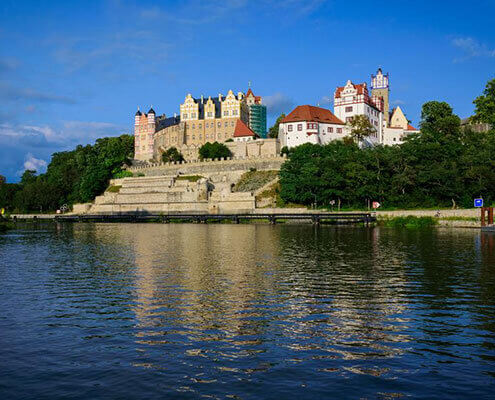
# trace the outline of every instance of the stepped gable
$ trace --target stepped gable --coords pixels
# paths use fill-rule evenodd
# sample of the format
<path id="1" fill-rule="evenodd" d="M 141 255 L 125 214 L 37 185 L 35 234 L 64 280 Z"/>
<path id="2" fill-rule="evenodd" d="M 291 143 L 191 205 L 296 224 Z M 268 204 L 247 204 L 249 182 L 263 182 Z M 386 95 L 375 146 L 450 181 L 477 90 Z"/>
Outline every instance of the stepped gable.
<path id="1" fill-rule="evenodd" d="M 211 97 L 205 98 L 207 97 L 199 98 L 193 98 L 194 102 L 198 104 L 199 105 L 198 110 L 199 116 L 198 114 L 198 119 L 204 119 L 205 115 L 204 114 L 205 106 L 210 98 L 213 103 L 214 103 L 215 107 L 215 118 L 217 119 L 221 118 L 221 102 L 218 96 L 216 97 Z"/>
<path id="2" fill-rule="evenodd" d="M 239 119 L 238 119 L 236 123 L 235 129 L 234 132 L 234 137 L 260 137 L 256 133 L 249 128 L 244 122 Z"/>
<path id="3" fill-rule="evenodd" d="M 322 108 L 309 105 L 303 105 L 297 107 L 281 121 L 283 122 L 281 123 L 306 121 L 311 122 L 317 122 L 335 124 L 345 125 L 345 123 L 334 115 L 330 110 Z"/>
<path id="4" fill-rule="evenodd" d="M 360 95 L 364 94 L 368 95 L 368 91 L 366 83 L 356 84 L 352 84 L 354 83 L 350 82 L 353 87 L 357 90 L 357 94 Z M 345 88 L 345 86 L 337 87 L 337 88 L 335 92 L 335 98 L 339 98 L 341 97 L 341 93 Z"/>

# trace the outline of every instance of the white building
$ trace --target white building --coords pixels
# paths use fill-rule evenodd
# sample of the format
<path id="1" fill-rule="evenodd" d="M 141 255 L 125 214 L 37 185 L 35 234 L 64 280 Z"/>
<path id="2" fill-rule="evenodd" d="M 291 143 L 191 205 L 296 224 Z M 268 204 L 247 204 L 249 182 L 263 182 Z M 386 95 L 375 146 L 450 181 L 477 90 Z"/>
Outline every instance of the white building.
<path id="1" fill-rule="evenodd" d="M 342 139 L 347 133 L 345 123 L 334 115 L 330 110 L 308 105 L 303 105 L 297 107 L 283 119 L 279 126 L 279 138 L 281 142 L 281 146 L 286 146 L 290 148 L 306 143 L 321 144 L 326 144 L 333 140 Z"/>
<path id="2" fill-rule="evenodd" d="M 399 106 L 392 110 L 390 120 L 388 126 L 384 126 L 382 138 L 382 144 L 387 145 L 395 145 L 404 143 L 404 138 L 411 134 L 420 132 L 419 130 L 413 127 L 409 122 Z"/>
<path id="3" fill-rule="evenodd" d="M 334 113 L 339 119 L 348 123 L 353 116 L 360 115 L 364 115 L 369 118 L 371 125 L 375 128 L 375 133 L 368 138 L 370 144 L 377 144 L 381 143 L 382 132 L 383 128 L 383 101 L 379 98 L 370 98 L 366 83 L 358 84 L 353 84 L 349 79 L 344 87 L 337 87 L 334 94 Z"/>

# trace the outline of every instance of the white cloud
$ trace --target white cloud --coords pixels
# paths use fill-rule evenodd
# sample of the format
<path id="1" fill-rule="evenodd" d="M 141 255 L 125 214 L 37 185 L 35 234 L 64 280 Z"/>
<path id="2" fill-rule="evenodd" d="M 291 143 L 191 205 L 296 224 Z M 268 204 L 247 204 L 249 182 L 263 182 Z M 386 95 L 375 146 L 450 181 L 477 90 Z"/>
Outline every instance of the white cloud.
<path id="1" fill-rule="evenodd" d="M 480 57 L 495 57 L 495 49 L 490 49 L 486 44 L 482 43 L 471 37 L 458 37 L 453 39 L 452 40 L 452 45 L 456 47 L 463 51 L 464 56 L 459 58 L 455 58 L 453 62 L 460 62 L 465 61 L 471 58 Z"/>
<path id="2" fill-rule="evenodd" d="M 47 162 L 41 159 L 38 159 L 34 157 L 32 153 L 27 153 L 29 154 L 26 154 L 23 166 L 24 166 L 24 170 L 34 170 L 38 172 L 39 173 L 46 172 Z"/>
<path id="3" fill-rule="evenodd" d="M 276 116 L 280 115 L 282 113 L 286 113 L 290 112 L 294 105 L 294 101 L 287 96 L 281 93 L 275 93 L 275 94 L 268 96 L 263 97 L 263 101 L 267 108 L 267 112 L 269 115 Z"/>
<path id="4" fill-rule="evenodd" d="M 102 137 L 119 135 L 126 131 L 124 128 L 115 124 L 103 122 L 69 121 L 65 121 L 57 128 L 45 125 L 15 125 L 7 123 L 0 124 L 0 137 L 4 137 L 16 140 L 22 140 L 25 144 L 30 141 L 38 143 L 42 140 L 45 144 L 62 145 L 68 145 L 88 143 L 92 142 L 96 139 Z"/>
<path id="5" fill-rule="evenodd" d="M 390 103 L 393 105 L 404 105 L 405 103 L 405 101 L 398 99 L 395 100 Z"/>
<path id="6" fill-rule="evenodd" d="M 332 98 L 329 96 L 324 96 L 319 100 L 318 104 L 321 106 L 325 105 L 329 105 L 333 102 L 333 98 Z"/>

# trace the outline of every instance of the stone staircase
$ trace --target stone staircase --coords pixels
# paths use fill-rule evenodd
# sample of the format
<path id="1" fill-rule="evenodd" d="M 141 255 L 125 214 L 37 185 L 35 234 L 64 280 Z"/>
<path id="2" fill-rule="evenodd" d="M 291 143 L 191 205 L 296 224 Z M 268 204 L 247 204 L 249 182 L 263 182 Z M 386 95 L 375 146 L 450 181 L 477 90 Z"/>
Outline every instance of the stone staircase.
<path id="1" fill-rule="evenodd" d="M 101 214 L 144 213 L 156 214 L 179 213 L 238 213 L 251 212 L 255 207 L 255 196 L 251 193 L 231 193 L 226 185 L 215 185 L 209 179 L 203 178 L 197 179 L 176 175 L 165 175 L 161 176 L 150 176 L 115 179 L 110 182 L 110 186 L 104 194 L 96 198 L 93 204 L 74 205 L 74 213 Z"/>

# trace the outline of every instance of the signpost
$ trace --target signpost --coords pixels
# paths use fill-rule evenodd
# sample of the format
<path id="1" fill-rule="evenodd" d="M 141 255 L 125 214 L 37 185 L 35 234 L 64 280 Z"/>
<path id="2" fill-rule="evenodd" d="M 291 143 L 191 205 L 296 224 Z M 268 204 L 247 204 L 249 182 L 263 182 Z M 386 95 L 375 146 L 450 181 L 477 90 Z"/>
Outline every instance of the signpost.
<path id="1" fill-rule="evenodd" d="M 474 207 L 479 208 L 483 207 L 484 203 L 483 204 L 483 199 L 481 198 L 477 198 L 479 199 L 474 199 Z"/>
<path id="2" fill-rule="evenodd" d="M 372 203 L 372 208 L 374 209 L 378 209 L 381 205 L 379 202 L 375 201 Z"/>

